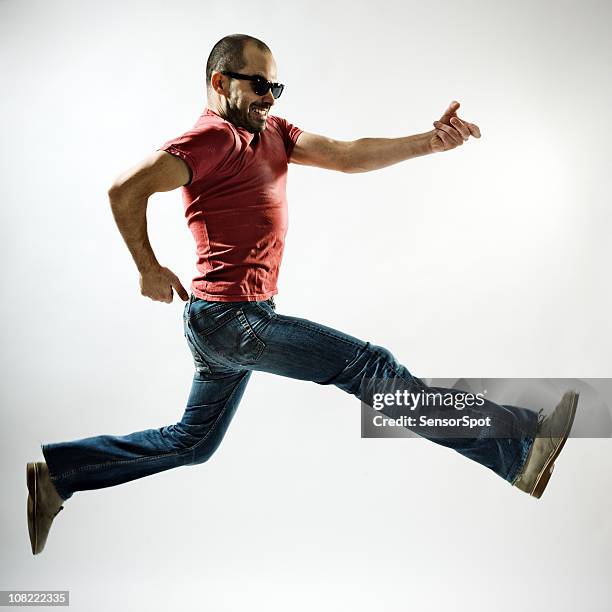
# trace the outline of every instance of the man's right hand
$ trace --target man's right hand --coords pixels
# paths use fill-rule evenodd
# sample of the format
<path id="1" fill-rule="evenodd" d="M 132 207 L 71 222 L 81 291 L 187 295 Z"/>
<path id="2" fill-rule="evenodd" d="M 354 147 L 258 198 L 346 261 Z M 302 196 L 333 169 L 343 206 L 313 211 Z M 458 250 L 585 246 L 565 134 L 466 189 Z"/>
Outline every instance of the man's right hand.
<path id="1" fill-rule="evenodd" d="M 188 300 L 189 296 L 179 279 L 172 271 L 165 267 L 161 266 L 157 266 L 140 273 L 140 282 L 141 294 L 155 301 L 159 301 L 167 303 L 172 303 L 174 295 L 172 289 L 176 291 L 179 297 L 184 301 Z"/>

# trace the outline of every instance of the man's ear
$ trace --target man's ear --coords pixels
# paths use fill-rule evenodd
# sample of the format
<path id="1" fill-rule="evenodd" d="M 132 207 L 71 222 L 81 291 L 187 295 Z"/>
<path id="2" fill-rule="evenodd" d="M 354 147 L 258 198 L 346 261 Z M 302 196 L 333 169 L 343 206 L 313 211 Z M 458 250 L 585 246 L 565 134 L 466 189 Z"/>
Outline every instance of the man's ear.
<path id="1" fill-rule="evenodd" d="M 214 91 L 220 95 L 227 97 L 228 93 L 227 89 L 227 81 L 224 76 L 220 71 L 214 71 L 211 76 L 211 86 Z"/>

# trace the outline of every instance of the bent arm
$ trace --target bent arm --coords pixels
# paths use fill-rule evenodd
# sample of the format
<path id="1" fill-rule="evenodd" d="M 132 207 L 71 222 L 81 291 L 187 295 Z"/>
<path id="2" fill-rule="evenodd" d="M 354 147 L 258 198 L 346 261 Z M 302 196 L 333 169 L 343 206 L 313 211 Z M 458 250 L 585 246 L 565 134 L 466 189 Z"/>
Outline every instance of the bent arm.
<path id="1" fill-rule="evenodd" d="M 148 238 L 146 212 L 149 197 L 154 193 L 173 190 L 187 183 L 190 177 L 189 169 L 184 161 L 164 151 L 157 151 L 146 158 L 138 165 L 118 176 L 108 191 L 109 200 L 114 218 L 120 232 L 141 274 L 160 266 L 155 256 Z"/>
<path id="2" fill-rule="evenodd" d="M 366 172 L 379 169 L 402 161 L 432 153 L 431 140 L 435 130 L 400 138 L 363 138 L 353 141 L 339 141 L 315 134 L 304 132 L 299 136 L 291 155 L 290 162 L 302 165 L 308 165 L 350 173 Z"/>

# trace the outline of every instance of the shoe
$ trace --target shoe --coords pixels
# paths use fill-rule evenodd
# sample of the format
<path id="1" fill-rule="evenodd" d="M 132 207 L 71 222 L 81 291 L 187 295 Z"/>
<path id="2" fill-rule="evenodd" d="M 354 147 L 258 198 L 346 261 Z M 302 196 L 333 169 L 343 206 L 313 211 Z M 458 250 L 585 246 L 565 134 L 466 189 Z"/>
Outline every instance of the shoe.
<path id="1" fill-rule="evenodd" d="M 60 497 L 50 479 L 47 464 L 43 462 L 27 463 L 26 469 L 28 494 L 27 507 L 27 514 L 29 535 L 33 554 L 39 554 L 44 549 L 50 528 L 54 519 L 63 508 L 64 499 Z"/>
<path id="2" fill-rule="evenodd" d="M 577 407 L 579 395 L 576 391 L 568 391 L 563 396 L 560 402 L 550 415 L 539 416 L 537 433 L 522 471 L 512 484 L 521 490 L 539 499 L 543 493 L 554 470 L 554 462 L 560 453 L 569 435 L 574 419 Z"/>

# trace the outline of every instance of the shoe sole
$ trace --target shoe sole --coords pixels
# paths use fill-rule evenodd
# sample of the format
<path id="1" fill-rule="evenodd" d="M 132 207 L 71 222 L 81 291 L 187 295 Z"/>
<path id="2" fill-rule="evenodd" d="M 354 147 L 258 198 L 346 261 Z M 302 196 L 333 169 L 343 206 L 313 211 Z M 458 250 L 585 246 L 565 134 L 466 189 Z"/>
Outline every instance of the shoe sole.
<path id="1" fill-rule="evenodd" d="M 578 393 L 573 393 L 572 399 L 572 403 L 570 407 L 570 415 L 560 444 L 545 464 L 534 485 L 531 495 L 539 499 L 542 495 L 549 481 L 554 469 L 554 462 L 559 455 L 564 446 L 573 425 L 578 403 L 579 395 Z"/>
<path id="2" fill-rule="evenodd" d="M 27 507 L 28 527 L 30 538 L 32 553 L 37 554 L 38 533 L 37 532 L 36 518 L 38 501 L 37 494 L 37 470 L 36 463 L 27 463 L 26 475 L 27 477 L 27 487 L 29 493 Z"/>

